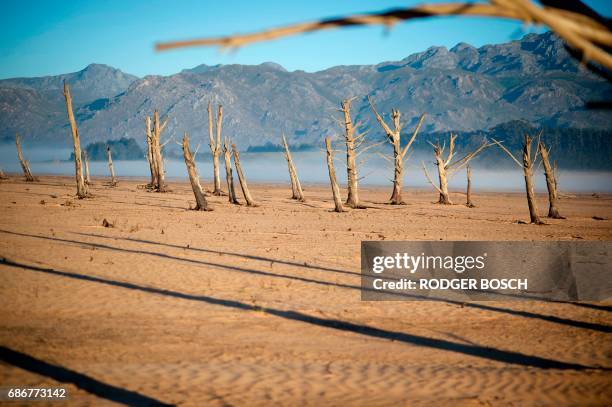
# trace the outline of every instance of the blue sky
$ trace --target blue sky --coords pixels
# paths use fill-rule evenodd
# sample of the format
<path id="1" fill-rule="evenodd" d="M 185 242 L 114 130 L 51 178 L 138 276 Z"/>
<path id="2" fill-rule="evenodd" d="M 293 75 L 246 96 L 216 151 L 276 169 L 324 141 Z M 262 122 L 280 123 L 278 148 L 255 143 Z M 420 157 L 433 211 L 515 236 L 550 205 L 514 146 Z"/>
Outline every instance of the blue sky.
<path id="1" fill-rule="evenodd" d="M 169 75 L 200 64 L 257 64 L 272 60 L 291 70 L 317 71 L 334 65 L 367 64 L 400 59 L 433 45 L 452 47 L 459 42 L 467 42 L 477 46 L 517 39 L 532 29 L 513 22 L 480 18 L 444 18 L 400 24 L 388 32 L 382 27 L 354 28 L 309 34 L 249 46 L 234 52 L 222 52 L 213 48 L 201 48 L 157 53 L 153 48 L 156 41 L 185 39 L 253 31 L 274 26 L 349 13 L 373 11 L 420 3 L 425 1 L 355 0 L 264 1 L 228 0 L 223 1 L 189 0 L 166 1 L 114 0 L 89 1 L 85 0 L 25 1 L 3 0 L 0 28 L 0 78 L 50 75 L 78 71 L 93 62 L 107 64 L 136 75 L 156 74 Z M 612 13 L 612 2 L 605 0 L 592 0 L 586 2 L 606 16 Z"/>

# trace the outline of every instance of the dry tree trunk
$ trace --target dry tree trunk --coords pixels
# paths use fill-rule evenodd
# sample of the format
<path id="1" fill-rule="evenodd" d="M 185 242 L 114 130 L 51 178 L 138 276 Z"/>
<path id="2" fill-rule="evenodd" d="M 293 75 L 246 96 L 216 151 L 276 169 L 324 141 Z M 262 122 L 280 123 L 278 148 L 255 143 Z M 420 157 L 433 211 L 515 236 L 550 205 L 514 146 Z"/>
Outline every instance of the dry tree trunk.
<path id="1" fill-rule="evenodd" d="M 442 151 L 438 145 L 434 150 L 435 157 L 438 170 L 439 180 L 439 190 L 440 194 L 438 203 L 441 204 L 451 205 L 453 204 L 450 198 L 448 190 L 448 186 L 447 169 L 445 162 L 442 158 Z M 450 151 L 449 155 L 452 154 L 454 139 L 451 135 L 451 144 Z"/>
<path id="2" fill-rule="evenodd" d="M 149 164 L 151 176 L 151 180 L 149 186 L 151 188 L 155 188 L 157 184 L 157 173 L 155 161 L 155 157 L 153 153 L 153 138 L 151 128 L 151 120 L 149 116 L 145 118 L 147 149 L 147 159 Z"/>
<path id="3" fill-rule="evenodd" d="M 530 223 L 539 225 L 544 224 L 539 217 L 537 204 L 534 190 L 533 175 L 533 166 L 537 159 L 537 148 L 535 157 L 532 158 L 531 153 L 532 139 L 529 135 L 525 134 L 524 138 L 523 147 L 522 162 L 517 159 L 509 150 L 498 141 L 494 140 L 494 141 L 517 165 L 523 169 L 524 178 L 525 180 L 526 194 L 530 216 Z"/>
<path id="4" fill-rule="evenodd" d="M 325 140 L 326 150 L 327 163 L 333 196 L 335 206 L 334 211 L 337 212 L 344 212 L 340 195 L 340 190 L 336 178 L 333 159 L 333 155 L 330 138 L 326 136 Z"/>
<path id="5" fill-rule="evenodd" d="M 223 195 L 221 188 L 220 172 L 219 165 L 219 157 L 222 149 L 221 140 L 221 133 L 223 113 L 223 109 L 221 105 L 218 106 L 216 126 L 216 138 L 213 138 L 213 121 L 211 103 L 209 102 L 207 107 L 208 115 L 209 145 L 213 159 L 213 171 L 214 189 L 212 195 L 219 196 Z"/>
<path id="6" fill-rule="evenodd" d="M 107 153 L 108 165 L 111 177 L 111 179 L 110 186 L 113 187 L 117 186 L 117 182 L 115 174 L 114 169 L 112 158 L 112 154 L 111 151 L 110 146 L 107 145 Z"/>
<path id="7" fill-rule="evenodd" d="M 466 164 L 467 181 L 466 202 L 466 206 L 469 208 L 474 208 L 475 206 L 472 201 L 471 198 L 471 180 L 472 170 L 469 164 L 467 166 Z"/>
<path id="8" fill-rule="evenodd" d="M 540 224 L 543 222 L 540 221 L 534 188 L 533 175 L 533 165 L 535 160 L 532 160 L 531 155 L 532 138 L 525 134 L 525 139 L 523 147 L 523 162 L 524 176 L 526 184 L 526 191 L 531 223 L 536 224 Z"/>
<path id="9" fill-rule="evenodd" d="M 450 200 L 450 196 L 448 192 L 448 180 L 446 176 L 446 169 L 441 162 L 440 157 L 436 154 L 436 162 L 438 166 L 438 177 L 440 184 L 440 197 L 438 200 L 439 204 L 447 205 L 451 205 L 454 203 Z"/>
<path id="10" fill-rule="evenodd" d="M 32 174 L 29 165 L 28 161 L 27 161 L 23 158 L 19 134 L 17 132 L 15 140 L 17 151 L 18 159 L 21 165 L 26 181 L 27 182 L 35 182 L 36 180 Z"/>
<path id="11" fill-rule="evenodd" d="M 228 199 L 230 203 L 239 205 L 239 201 L 238 201 L 236 196 L 233 178 L 231 163 L 231 152 L 230 152 L 227 139 L 225 139 L 223 144 L 223 148 L 224 160 L 226 172 L 226 180 L 228 187 Z"/>
<path id="12" fill-rule="evenodd" d="M 234 157 L 234 164 L 238 175 L 239 181 L 244 197 L 246 201 L 247 205 L 253 207 L 258 206 L 257 204 L 253 199 L 248 188 L 247 182 L 241 167 L 239 159 L 239 154 L 234 143 L 231 145 Z"/>
<path id="13" fill-rule="evenodd" d="M 400 123 L 401 113 L 396 109 L 392 109 L 392 114 L 393 130 L 389 127 L 382 117 L 377 111 L 371 97 L 367 96 L 371 108 L 377 120 L 385 132 L 387 137 L 387 141 L 392 145 L 394 157 L 394 168 L 393 191 L 389 202 L 394 205 L 405 204 L 402 198 L 402 189 L 403 177 L 404 159 L 411 145 L 414 141 L 425 118 L 425 114 L 422 114 L 411 138 L 406 145 L 402 148 L 401 143 L 401 121 Z"/>
<path id="14" fill-rule="evenodd" d="M 159 192 L 166 192 L 167 190 L 165 182 L 165 174 L 163 158 L 161 150 L 160 138 L 162 130 L 166 126 L 160 123 L 159 113 L 156 109 L 154 112 L 154 122 L 153 153 L 155 157 L 154 161 L 156 168 L 156 175 L 157 181 L 156 190 Z"/>
<path id="15" fill-rule="evenodd" d="M 558 197 L 555 177 L 554 170 L 550 163 L 549 155 L 549 151 L 546 147 L 543 142 L 540 141 L 538 144 L 539 151 L 544 169 L 547 186 L 549 201 L 549 211 L 547 216 L 550 218 L 561 219 L 565 219 L 561 215 L 557 207 Z"/>
<path id="16" fill-rule="evenodd" d="M 555 161 L 553 164 L 553 174 L 555 190 L 555 194 L 557 198 L 558 199 L 562 198 L 561 197 L 559 190 L 559 178 L 557 162 Z"/>
<path id="17" fill-rule="evenodd" d="M 85 174 L 85 181 L 86 185 L 90 185 L 92 184 L 90 179 L 89 166 L 88 155 L 86 149 L 82 150 L 84 166 Z"/>
<path id="18" fill-rule="evenodd" d="M 394 164 L 394 168 L 393 189 L 390 201 L 391 205 L 398 205 L 405 204 L 402 198 L 402 194 L 403 164 L 403 160 L 401 156 L 399 141 L 399 139 L 397 143 L 393 142 Z"/>
<path id="19" fill-rule="evenodd" d="M 184 158 L 192 188 L 196 201 L 196 205 L 195 210 L 206 211 L 210 210 L 200 183 L 196 167 L 195 160 L 190 150 L 188 134 L 185 131 L 182 144 Z"/>
<path id="20" fill-rule="evenodd" d="M 291 181 L 292 189 L 292 199 L 295 199 L 304 202 L 305 200 L 302 188 L 298 177 L 297 172 L 292 159 L 288 144 L 283 133 L 282 137 L 282 141 L 285 152 L 285 157 L 287 161 L 288 165 L 288 169 Z"/>
<path id="21" fill-rule="evenodd" d="M 75 166 L 75 173 L 77 188 L 77 198 L 82 199 L 89 195 L 88 188 L 84 181 L 81 157 L 80 139 L 76 123 L 73 112 L 72 103 L 68 84 L 64 81 L 64 93 L 66 104 L 68 117 L 71 129 L 73 142 Z"/>
<path id="22" fill-rule="evenodd" d="M 341 102 L 341 109 L 344 115 L 345 141 L 347 153 L 347 158 L 346 162 L 347 168 L 347 184 L 348 194 L 346 204 L 352 208 L 363 208 L 359 201 L 358 188 L 358 174 L 356 164 L 356 159 L 355 146 L 356 138 L 354 135 L 355 129 L 350 114 L 350 106 L 352 102 L 352 99 L 346 99 Z"/>

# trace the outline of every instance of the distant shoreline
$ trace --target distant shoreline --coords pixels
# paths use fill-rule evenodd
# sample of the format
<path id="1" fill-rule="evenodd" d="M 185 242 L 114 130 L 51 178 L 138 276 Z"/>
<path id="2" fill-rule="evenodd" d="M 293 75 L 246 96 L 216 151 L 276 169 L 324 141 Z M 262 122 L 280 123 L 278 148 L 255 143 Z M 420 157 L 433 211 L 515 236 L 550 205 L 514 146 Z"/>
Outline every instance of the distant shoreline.
<path id="1" fill-rule="evenodd" d="M 478 194 L 499 194 L 524 195 L 524 188 L 509 188 L 505 189 L 481 188 L 474 188 L 474 192 Z M 561 188 L 561 193 L 567 195 L 586 197 L 592 196 L 595 194 L 604 199 L 612 199 L 612 191 L 576 191 Z M 289 181 L 257 181 L 249 182 L 249 186 L 256 188 L 260 187 L 285 188 L 290 192 L 291 188 Z M 388 190 L 390 195 L 392 188 L 392 182 L 388 184 L 364 183 L 360 185 L 360 191 L 374 191 L 379 192 Z M 65 174 L 39 173 L 35 175 L 40 179 L 47 178 L 64 179 L 66 183 L 74 182 L 74 175 Z M 118 176 L 119 184 L 122 180 L 128 182 L 141 182 L 145 185 L 151 179 L 147 176 L 138 175 L 134 176 Z M 404 185 L 404 193 L 409 195 L 411 191 L 420 193 L 433 192 L 432 187 L 420 186 Z M 330 183 L 315 181 L 307 181 L 301 183 L 306 192 L 310 188 L 328 188 Z M 167 176 L 166 181 L 171 184 L 190 185 L 187 176 L 183 177 L 173 176 Z M 199 178 L 205 191 L 212 185 L 212 180 L 205 177 Z M 465 189 L 449 187 L 449 191 L 453 194 L 459 196 L 465 196 Z M 19 179 L 24 178 L 20 172 L 10 172 L 4 171 L 7 176 L 11 179 Z M 101 183 L 106 181 L 108 177 L 103 175 L 91 175 L 92 181 Z M 543 196 L 546 194 L 545 190 L 537 189 L 535 194 Z M 343 189 L 347 186 L 341 182 L 340 187 Z M 612 172 L 605 172 L 609 174 L 612 180 Z"/>

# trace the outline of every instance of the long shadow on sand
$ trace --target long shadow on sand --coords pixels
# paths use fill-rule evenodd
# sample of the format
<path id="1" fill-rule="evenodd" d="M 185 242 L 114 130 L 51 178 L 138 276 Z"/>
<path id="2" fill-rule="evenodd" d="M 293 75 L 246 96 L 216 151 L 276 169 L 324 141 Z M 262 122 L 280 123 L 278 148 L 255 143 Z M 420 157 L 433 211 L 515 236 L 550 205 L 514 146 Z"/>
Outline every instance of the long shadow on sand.
<path id="1" fill-rule="evenodd" d="M 0 229 L 0 233 L 5 233 L 20 236 L 60 242 L 66 244 L 71 244 L 127 253 L 148 255 L 186 263 L 218 268 L 231 271 L 277 278 L 348 289 L 359 291 L 364 290 L 374 291 L 374 290 L 354 285 L 335 282 L 324 281 L 311 278 L 274 273 L 241 267 L 174 256 L 163 253 L 117 247 L 99 243 L 93 243 L 47 236 L 33 235 L 17 232 L 13 232 Z M 458 306 L 508 314 L 515 316 L 537 319 L 569 326 L 608 333 L 612 332 L 612 326 L 568 319 L 549 315 L 544 315 L 526 311 L 504 308 L 478 303 L 467 303 L 434 297 L 428 297 L 406 293 L 395 293 L 401 299 L 439 301 Z"/>
<path id="2" fill-rule="evenodd" d="M 116 403 L 132 406 L 136 405 L 143 406 L 167 406 L 171 405 L 133 391 L 128 390 L 104 383 L 93 378 L 61 366 L 55 365 L 0 345 L 0 361 L 34 373 L 48 377 L 63 383 L 70 383 L 87 392 Z"/>
<path id="3" fill-rule="evenodd" d="M 159 242 L 142 239 L 108 236 L 97 234 L 89 234 L 74 232 L 72 233 L 83 236 L 114 240 L 121 240 L 131 242 L 148 244 L 206 253 L 226 255 L 269 263 L 275 263 L 303 268 L 312 269 L 356 276 L 360 276 L 361 274 L 345 270 L 320 266 L 303 262 L 295 262 L 260 256 L 224 251 L 193 247 L 187 247 L 179 245 Z M 518 295 L 501 293 L 495 293 L 495 295 L 513 297 L 528 300 L 540 301 L 563 304 L 570 304 L 575 306 L 599 310 L 603 311 L 612 312 L 612 306 L 556 300 L 546 300 L 539 297 L 522 294 Z M 444 301 L 446 300 L 432 298 L 435 300 Z"/>
<path id="4" fill-rule="evenodd" d="M 516 365 L 546 369 L 581 370 L 590 369 L 609 370 L 606 368 L 592 367 L 509 351 L 469 344 L 464 344 L 400 332 L 386 330 L 335 319 L 330 319 L 313 316 L 295 311 L 256 306 L 233 300 L 217 298 L 201 295 L 194 295 L 166 289 L 142 286 L 136 284 L 52 269 L 19 263 L 8 259 L 1 259 L 0 264 L 7 266 L 74 279 L 88 281 L 106 285 L 187 300 L 194 301 L 246 311 L 257 311 L 288 320 L 296 321 L 341 331 L 350 332 L 371 337 L 396 341 L 412 345 L 453 352 L 499 362 Z"/>
<path id="5" fill-rule="evenodd" d="M 355 276 L 360 276 L 360 273 L 357 273 L 345 270 L 316 265 L 303 262 L 296 262 L 260 256 L 244 254 L 235 252 L 221 251 L 203 248 L 189 247 L 173 244 L 140 239 L 107 236 L 98 234 L 88 234 L 76 232 L 72 232 L 75 234 L 88 237 L 92 237 L 115 240 L 122 240 L 130 242 L 141 243 L 180 249 L 214 254 L 218 254 L 237 257 L 246 259 L 286 265 L 329 272 L 344 274 Z"/>
<path id="6" fill-rule="evenodd" d="M 304 268 L 350 275 L 357 276 L 361 276 L 361 274 L 345 270 L 321 266 L 304 262 L 295 262 L 260 256 L 201 248 L 184 246 L 141 239 L 100 235 L 101 234 L 89 234 L 74 232 L 72 233 L 83 236 L 114 240 L 122 240 L 130 242 L 149 244 L 192 251 L 232 256 L 252 260 L 260 261 L 268 263 L 274 263 Z M 612 312 L 612 306 L 594 304 L 577 302 L 543 299 L 539 297 L 522 294 L 518 295 L 514 294 L 498 293 L 495 295 L 512 297 L 529 300 L 540 301 L 563 304 L 569 304 L 574 306 L 610 312 Z M 446 300 L 433 298 L 441 302 Z"/>

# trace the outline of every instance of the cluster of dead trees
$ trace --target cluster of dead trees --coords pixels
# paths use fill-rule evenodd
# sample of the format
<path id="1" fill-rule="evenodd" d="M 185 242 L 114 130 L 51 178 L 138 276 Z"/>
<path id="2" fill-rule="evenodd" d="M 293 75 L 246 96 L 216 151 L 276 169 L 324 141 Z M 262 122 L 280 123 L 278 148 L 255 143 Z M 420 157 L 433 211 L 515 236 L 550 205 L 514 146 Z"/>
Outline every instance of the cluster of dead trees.
<path id="1" fill-rule="evenodd" d="M 565 41 L 567 51 L 593 73 L 609 81 L 609 75 L 605 68 L 612 68 L 612 56 L 610 49 L 612 38 L 609 21 L 582 1 L 565 2 L 553 1 L 541 1 L 537 3 L 531 0 L 509 1 L 490 0 L 489 2 L 465 2 L 442 4 L 427 4 L 363 14 L 322 19 L 274 28 L 267 28 L 256 33 L 168 42 L 155 45 L 157 50 L 199 46 L 218 46 L 226 48 L 238 48 L 252 43 L 320 30 L 326 30 L 358 25 L 382 25 L 389 27 L 401 21 L 440 16 L 479 16 L 510 19 L 526 23 L 546 26 Z M 493 143 L 498 145 L 523 169 L 525 180 L 531 223 L 540 224 L 533 188 L 533 167 L 539 155 L 542 159 L 549 195 L 549 217 L 562 218 L 557 208 L 558 190 L 555 170 L 550 166 L 549 152 L 540 139 L 532 153 L 532 138 L 526 135 L 523 147 L 523 158 L 522 163 L 498 142 Z M 452 204 L 448 192 L 448 179 L 464 166 L 467 173 L 467 207 L 474 207 L 471 197 L 471 169 L 468 161 L 493 144 L 485 142 L 475 150 L 467 153 L 459 160 L 454 159 L 454 136 L 451 134 L 448 153 L 444 158 L 445 146 L 433 145 L 439 181 L 436 186 L 423 165 L 428 180 L 440 194 L 439 204 Z M 354 135 L 354 124 L 350 117 L 350 99 L 341 103 L 345 118 L 345 142 L 347 153 L 348 196 L 346 204 L 353 208 L 364 207 L 359 201 L 355 146 L 363 142 L 363 135 Z M 384 122 L 370 100 L 370 105 L 393 147 L 394 155 L 394 177 L 391 204 L 402 204 L 401 183 L 404 157 L 413 139 L 402 148 L 400 144 L 400 114 L 396 109 L 392 113 L 393 129 Z M 337 200 L 339 194 L 333 166 L 333 152 L 330 141 L 327 137 L 325 143 L 327 160 L 336 210 L 343 211 Z M 287 155 L 294 199 L 304 200 L 298 191 L 290 156 Z M 286 153 L 288 148 L 284 142 Z"/>
<path id="2" fill-rule="evenodd" d="M 227 195 L 230 203 L 240 205 L 235 190 L 232 163 L 232 156 L 239 183 L 247 206 L 254 207 L 259 206 L 251 195 L 244 172 L 241 165 L 239 153 L 235 144 L 231 143 L 228 138 L 224 138 L 222 145 L 221 141 L 223 114 L 223 106 L 218 104 L 215 124 L 213 121 L 212 104 L 209 102 L 207 107 L 208 117 L 209 145 L 213 161 L 213 190 L 211 194 L 217 196 L 222 196 Z M 196 201 L 195 210 L 207 211 L 212 210 L 209 205 L 204 191 L 201 186 L 197 170 L 195 159 L 198 149 L 193 153 L 191 152 L 188 133 L 184 133 L 183 140 L 181 146 L 191 185 Z M 221 152 L 223 153 L 226 175 L 226 181 L 228 192 L 222 191 L 221 186 L 219 163 Z M 213 126 L 215 131 L 213 136 Z"/>
<path id="3" fill-rule="evenodd" d="M 218 196 L 227 195 L 230 203 L 235 204 L 240 204 L 235 191 L 233 173 L 232 162 L 238 176 L 238 180 L 247 206 L 258 206 L 251 194 L 240 161 L 240 156 L 235 144 L 231 144 L 227 137 L 221 144 L 221 139 L 223 115 L 223 107 L 218 105 L 216 120 L 214 124 L 211 102 L 208 106 L 209 132 L 209 144 L 213 160 L 213 189 L 212 194 Z M 156 192 L 168 192 L 165 180 L 165 169 L 163 153 L 163 147 L 172 140 L 172 136 L 162 143 L 162 134 L 168 123 L 168 118 L 161 120 L 159 112 L 155 109 L 152 120 L 148 115 L 145 119 L 145 130 L 147 146 L 147 159 L 149 166 L 151 178 L 147 188 Z M 89 162 L 87 152 L 81 149 L 79 132 L 73 112 L 72 101 L 68 84 L 65 81 L 63 91 L 73 142 L 77 196 L 80 200 L 91 195 L 88 187 L 91 183 L 89 172 Z M 196 201 L 196 210 L 210 210 L 203 190 L 200 183 L 195 161 L 196 153 L 190 152 L 189 137 L 185 132 L 181 145 L 185 162 Z M 32 182 L 36 180 L 32 174 L 28 163 L 23 157 L 19 136 L 17 133 L 16 142 L 18 157 L 27 181 Z M 117 186 L 117 180 L 115 173 L 110 146 L 107 146 L 107 157 L 110 176 L 110 186 Z M 219 160 L 222 151 L 223 152 L 228 192 L 223 192 L 221 188 Z M 4 173 L 0 171 L 0 179 L 6 178 Z M 303 200 L 303 196 L 297 180 L 298 189 Z M 217 130 L 213 136 L 213 126 Z M 287 148 L 287 153 L 290 161 L 290 154 Z"/>
<path id="4" fill-rule="evenodd" d="M 439 194 L 437 204 L 452 205 L 448 187 L 449 180 L 465 167 L 467 180 L 466 197 L 465 205 L 470 208 L 475 207 L 472 197 L 472 169 L 469 162 L 486 149 L 497 145 L 511 157 L 523 170 L 525 179 L 526 192 L 531 224 L 542 224 L 538 212 L 534 189 L 533 169 L 539 157 L 543 166 L 547 184 L 549 205 L 548 218 L 564 219 L 560 214 L 558 207 L 559 192 L 556 164 L 551 165 L 549 151 L 538 135 L 535 152 L 532 152 L 532 137 L 525 135 L 523 147 L 523 158 L 521 163 L 501 142 L 494 140 L 490 142 L 484 139 L 478 147 L 458 155 L 455 143 L 458 135 L 450 133 L 448 144 L 429 143 L 433 148 L 433 152 L 439 182 L 434 182 L 423 162 L 422 167 L 427 180 Z M 376 108 L 372 98 L 368 96 L 369 106 L 385 134 L 385 139 L 392 147 L 392 158 L 383 156 L 393 163 L 393 188 L 389 203 L 395 205 L 405 204 L 402 198 L 402 189 L 405 160 L 425 119 L 425 114 L 421 115 L 410 138 L 402 145 L 402 127 L 400 111 L 393 108 L 391 112 L 391 124 L 388 124 Z M 353 99 L 344 99 L 341 103 L 342 120 L 341 124 L 344 131 L 344 143 L 346 148 L 347 186 L 347 197 L 345 204 L 352 208 L 365 208 L 359 199 L 357 157 L 366 150 L 375 147 L 378 143 L 371 143 L 365 147 L 362 147 L 366 133 L 357 134 L 356 128 L 360 125 L 352 120 L 350 109 Z M 326 157 L 334 203 L 334 212 L 344 212 L 334 166 L 334 153 L 330 137 L 325 137 Z M 283 144 L 288 164 L 294 198 L 304 200 L 303 195 L 296 195 L 296 187 L 301 189 L 286 140 L 283 135 Z"/>
<path id="5" fill-rule="evenodd" d="M 472 169 L 468 163 L 487 148 L 497 145 L 523 170 L 531 224 L 542 224 L 539 214 L 534 189 L 534 168 L 539 158 L 543 167 L 548 191 L 549 208 L 548 218 L 564 219 L 558 209 L 559 196 L 556 164 L 551 165 L 550 151 L 538 135 L 535 150 L 532 145 L 534 139 L 528 135 L 524 136 L 521 161 L 499 141 L 489 142 L 485 139 L 476 149 L 458 155 L 454 144 L 457 136 L 451 133 L 447 144 L 431 143 L 439 182 L 434 182 L 423 162 L 422 167 L 426 178 L 439 194 L 438 204 L 452 205 L 447 183 L 460 170 L 465 168 L 467 177 L 466 206 L 473 208 L 471 189 Z M 392 205 L 405 204 L 402 195 L 405 162 L 425 119 L 424 112 L 420 117 L 409 139 L 402 143 L 402 131 L 401 112 L 394 108 L 391 112 L 391 124 L 387 123 L 376 107 L 372 98 L 368 95 L 368 102 L 372 112 L 385 134 L 385 140 L 380 143 L 364 144 L 366 132 L 357 133 L 360 123 L 355 123 L 351 115 L 351 104 L 355 98 L 342 100 L 339 110 L 342 114 L 343 141 L 346 149 L 347 195 L 344 205 L 354 209 L 366 208 L 359 198 L 359 182 L 357 156 L 384 142 L 391 144 L 393 157 L 386 157 L 393 165 L 393 188 L 389 201 Z M 236 194 L 233 173 L 235 168 L 243 196 L 247 206 L 258 206 L 250 192 L 240 161 L 240 156 L 235 144 L 231 143 L 227 137 L 222 140 L 223 107 L 219 104 L 215 116 L 210 101 L 207 108 L 209 145 L 213 164 L 213 189 L 210 194 L 217 196 L 227 196 L 231 204 L 240 204 Z M 161 136 L 168 123 L 168 118 L 161 121 L 159 112 L 155 109 L 152 120 L 148 115 L 145 119 L 147 154 L 151 177 L 147 189 L 158 192 L 166 192 L 163 148 L 172 138 L 162 143 Z M 87 151 L 81 150 L 79 133 L 74 116 L 69 86 L 64 82 L 64 94 L 73 143 L 77 197 L 84 198 L 90 196 L 88 188 L 91 184 Z M 186 132 L 180 144 L 196 203 L 195 210 L 211 210 L 200 182 L 195 159 L 199 146 L 192 154 L 188 135 Z M 330 137 L 325 137 L 325 153 L 334 203 L 334 211 L 343 213 L 344 209 L 334 166 L 334 151 Z M 283 133 L 281 139 L 290 179 L 293 199 L 303 202 L 305 198 L 287 141 Z M 23 156 L 19 133 L 16 140 L 17 153 L 26 181 L 31 182 L 37 181 Z M 111 149 L 107 145 L 107 157 L 110 176 L 110 186 L 117 186 L 117 179 L 114 169 Z M 222 190 L 219 163 L 222 152 L 224 159 L 227 189 L 227 193 Z M 0 179 L 6 179 L 4 173 L 0 170 Z"/>
<path id="6" fill-rule="evenodd" d="M 471 200 L 471 168 L 469 168 L 469 162 L 485 149 L 496 143 L 488 143 L 485 139 L 480 146 L 473 150 L 466 153 L 459 158 L 456 154 L 455 147 L 455 142 L 457 135 L 450 134 L 448 150 L 446 157 L 443 156 L 446 149 L 446 144 L 440 145 L 439 140 L 435 145 L 430 143 L 433 147 L 436 166 L 437 166 L 439 182 L 437 186 L 428 173 L 424 163 L 421 164 L 427 179 L 430 183 L 439 193 L 439 198 L 438 203 L 448 205 L 452 204 L 448 189 L 448 181 L 461 169 L 467 167 L 467 197 L 466 206 L 471 207 L 476 207 Z"/>
<path id="7" fill-rule="evenodd" d="M 355 98 L 350 98 L 342 101 L 339 110 L 342 114 L 342 118 L 339 123 L 343 129 L 343 139 L 346 149 L 347 195 L 345 205 L 353 209 L 363 209 L 367 207 L 360 201 L 359 192 L 358 157 L 368 150 L 377 147 L 380 143 L 364 144 L 367 132 L 356 132 L 361 123 L 355 123 L 351 115 L 351 105 Z M 403 146 L 401 133 L 402 129 L 401 114 L 398 109 L 393 109 L 391 114 L 392 126 L 388 124 L 378 112 L 371 97 L 367 97 L 370 107 L 385 134 L 385 141 L 392 146 L 393 156 L 392 161 L 394 170 L 393 181 L 393 189 L 389 203 L 395 205 L 405 204 L 402 195 L 402 189 L 404 173 L 404 163 L 412 145 L 416 138 L 425 118 L 425 114 L 422 114 L 409 140 Z M 334 165 L 334 152 L 330 137 L 325 137 L 325 143 L 326 163 L 327 163 L 334 203 L 334 211 L 343 213 L 344 209 L 340 197 L 340 190 L 337 182 Z M 289 155 L 287 159 L 290 165 L 290 174 L 292 163 Z M 289 150 L 284 139 L 285 147 L 287 154 Z"/>
<path id="8" fill-rule="evenodd" d="M 91 196 L 88 186 L 92 185 L 89 169 L 89 158 L 86 150 L 82 150 L 79 132 L 74 115 L 69 85 L 64 80 L 63 89 L 63 94 L 65 99 L 67 114 L 72 136 L 75 171 L 76 186 L 77 190 L 76 197 L 81 199 Z M 20 135 L 17 133 L 15 139 L 17 154 L 26 182 L 34 182 L 38 180 L 33 175 L 29 163 L 24 157 L 22 152 Z M 113 187 L 117 185 L 117 179 L 114 168 L 110 146 L 107 146 L 107 157 L 110 176 L 110 180 L 109 185 Z M 0 170 L 0 179 L 6 179 L 4 173 Z"/>
<path id="9" fill-rule="evenodd" d="M 161 135 L 168 123 L 168 117 L 161 123 L 159 113 L 156 109 L 153 115 L 153 127 L 151 127 L 151 119 L 148 115 L 145 119 L 145 125 L 147 148 L 147 158 L 149 165 L 151 177 L 150 183 L 146 187 L 157 192 L 167 192 L 167 187 L 165 181 L 164 158 L 163 160 L 162 149 L 165 144 L 171 140 L 169 138 L 163 145 L 161 142 Z"/>
<path id="10" fill-rule="evenodd" d="M 494 140 L 497 145 L 523 170 L 529 211 L 530 215 L 530 223 L 535 224 L 543 224 L 540 217 L 534 190 L 533 171 L 539 157 L 544 168 L 544 172 L 547 186 L 549 206 L 548 217 L 558 219 L 565 219 L 560 213 L 557 205 L 559 197 L 558 180 L 556 165 L 551 165 L 550 160 L 550 151 L 541 140 L 541 132 L 537 139 L 535 149 L 532 147 L 534 138 L 526 134 L 524 137 L 522 149 L 522 160 L 520 160 L 513 154 L 500 142 Z"/>

